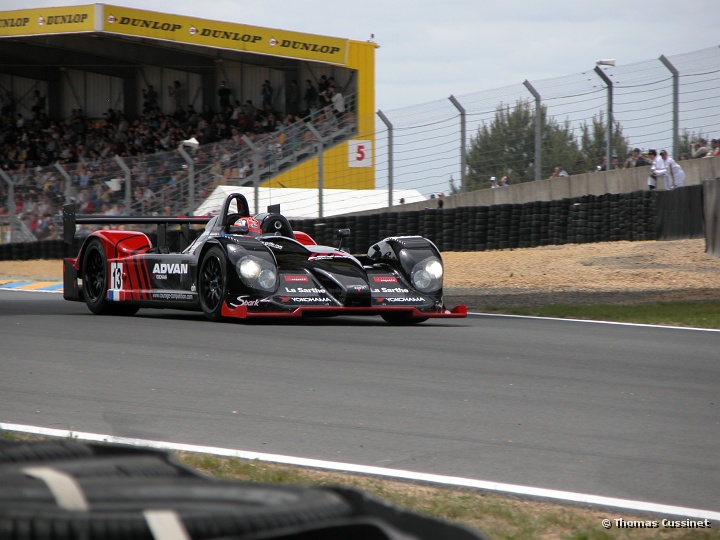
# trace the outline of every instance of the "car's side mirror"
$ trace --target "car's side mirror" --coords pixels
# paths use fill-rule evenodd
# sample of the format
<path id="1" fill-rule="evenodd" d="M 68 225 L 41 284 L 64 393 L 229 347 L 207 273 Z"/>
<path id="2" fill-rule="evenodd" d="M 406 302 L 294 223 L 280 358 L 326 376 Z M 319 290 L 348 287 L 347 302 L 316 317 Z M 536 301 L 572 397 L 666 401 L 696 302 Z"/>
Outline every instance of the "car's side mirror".
<path id="1" fill-rule="evenodd" d="M 344 229 L 340 229 L 336 230 L 336 234 L 335 235 L 339 240 L 338 249 L 342 249 L 342 247 L 343 239 L 348 238 L 350 235 L 351 231 L 348 227 Z"/>

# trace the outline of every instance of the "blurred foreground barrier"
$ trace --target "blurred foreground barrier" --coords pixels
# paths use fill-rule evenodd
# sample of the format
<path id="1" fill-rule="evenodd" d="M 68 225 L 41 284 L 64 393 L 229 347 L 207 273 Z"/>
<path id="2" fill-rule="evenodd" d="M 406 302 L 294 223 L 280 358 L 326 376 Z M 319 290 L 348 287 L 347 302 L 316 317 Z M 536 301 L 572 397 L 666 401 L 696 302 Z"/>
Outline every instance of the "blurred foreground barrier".
<path id="1" fill-rule="evenodd" d="M 312 487 L 219 480 L 201 474 L 177 462 L 163 451 L 68 441 L 11 442 L 0 438 L 0 538 L 18 540 L 332 540 L 340 538 L 350 540 L 481 540 L 485 537 L 466 528 L 388 505 L 355 489 L 340 487 Z"/>

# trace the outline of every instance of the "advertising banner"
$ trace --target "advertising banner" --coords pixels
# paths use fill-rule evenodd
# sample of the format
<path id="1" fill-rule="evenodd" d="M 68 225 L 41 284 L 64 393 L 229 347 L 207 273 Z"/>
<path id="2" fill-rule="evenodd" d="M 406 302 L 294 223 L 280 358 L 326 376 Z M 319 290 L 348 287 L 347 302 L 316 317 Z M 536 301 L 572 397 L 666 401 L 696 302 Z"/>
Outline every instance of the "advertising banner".
<path id="1" fill-rule="evenodd" d="M 109 5 L 105 5 L 102 24 L 103 31 L 113 33 L 167 40 L 205 46 L 301 59 L 326 62 L 343 65 L 347 62 L 347 40 L 344 39 L 216 21 L 140 10 Z"/>
<path id="2" fill-rule="evenodd" d="M 95 15 L 95 5 L 90 5 L 57 8 L 43 8 L 6 11 L 0 12 L 0 37 L 46 34 L 81 32 L 94 31 Z"/>

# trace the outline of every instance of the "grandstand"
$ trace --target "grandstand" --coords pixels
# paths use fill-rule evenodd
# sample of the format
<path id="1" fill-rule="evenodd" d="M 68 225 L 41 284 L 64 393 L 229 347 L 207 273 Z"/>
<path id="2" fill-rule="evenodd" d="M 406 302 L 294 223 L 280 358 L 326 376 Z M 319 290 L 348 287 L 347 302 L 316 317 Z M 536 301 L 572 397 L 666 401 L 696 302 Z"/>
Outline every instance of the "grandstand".
<path id="1" fill-rule="evenodd" d="M 374 43 L 167 14 L 102 4 L 0 11 L 0 97 L 2 101 L 2 167 L 0 171 L 0 198 L 6 214 L 21 214 L 29 228 L 31 217 L 55 212 L 63 200 L 92 201 L 86 211 L 111 211 L 120 204 L 125 212 L 191 212 L 216 185 L 373 190 L 375 183 Z M 344 111 L 318 96 L 314 107 L 304 100 L 307 85 L 322 93 L 326 79 L 344 96 Z M 220 90 L 223 82 L 227 101 L 221 102 Z"/>

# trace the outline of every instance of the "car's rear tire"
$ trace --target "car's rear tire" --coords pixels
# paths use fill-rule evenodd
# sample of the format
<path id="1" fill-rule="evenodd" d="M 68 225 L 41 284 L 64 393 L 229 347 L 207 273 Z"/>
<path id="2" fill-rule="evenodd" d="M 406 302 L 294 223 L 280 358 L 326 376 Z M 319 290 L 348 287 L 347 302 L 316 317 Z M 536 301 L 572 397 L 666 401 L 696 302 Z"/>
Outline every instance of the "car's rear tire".
<path id="1" fill-rule="evenodd" d="M 405 325 L 412 325 L 419 324 L 428 320 L 428 317 L 413 317 L 409 315 L 405 314 L 381 314 L 382 318 L 389 324 L 398 326 Z"/>
<path id="2" fill-rule="evenodd" d="M 222 317 L 222 308 L 228 289 L 227 262 L 227 258 L 222 248 L 215 246 L 209 249 L 202 261 L 198 275 L 199 291 L 199 298 L 202 311 L 207 319 L 214 322 L 219 321 Z"/>
<path id="3" fill-rule="evenodd" d="M 86 303 L 91 312 L 100 315 L 109 314 L 110 311 L 107 298 L 108 282 L 108 270 L 107 259 L 101 241 L 94 239 L 90 241 L 83 258 L 82 269 L 83 295 Z"/>
<path id="4" fill-rule="evenodd" d="M 97 239 L 92 239 L 85 251 L 82 267 L 83 294 L 86 304 L 91 312 L 100 315 L 118 315 L 129 316 L 135 314 L 139 308 L 135 306 L 114 303 L 107 300 L 108 282 L 108 264 L 106 255 L 101 241 Z"/>

